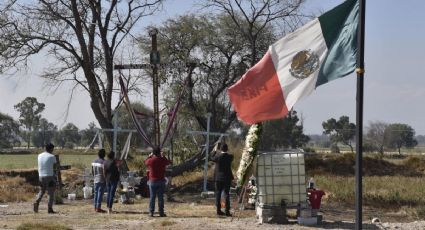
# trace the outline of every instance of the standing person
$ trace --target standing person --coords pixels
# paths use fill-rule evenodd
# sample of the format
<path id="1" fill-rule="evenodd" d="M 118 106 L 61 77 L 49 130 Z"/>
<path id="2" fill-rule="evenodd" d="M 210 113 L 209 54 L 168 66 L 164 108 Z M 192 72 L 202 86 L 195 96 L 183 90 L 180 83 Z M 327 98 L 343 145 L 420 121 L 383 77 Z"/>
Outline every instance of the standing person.
<path id="1" fill-rule="evenodd" d="M 149 209 L 151 218 L 154 214 L 155 206 L 155 201 L 157 195 L 158 197 L 158 206 L 160 217 L 165 217 L 166 215 L 164 211 L 164 193 L 166 181 L 165 176 L 166 167 L 170 162 L 161 152 L 159 148 L 154 148 L 153 151 L 145 161 L 145 165 L 148 167 L 149 173 L 148 175 L 149 181 L 150 198 Z"/>
<path id="2" fill-rule="evenodd" d="M 54 170 L 56 162 L 56 157 L 52 154 L 54 149 L 54 144 L 48 143 L 45 147 L 45 152 L 38 154 L 38 170 L 40 185 L 40 190 L 35 201 L 33 205 L 33 210 L 36 214 L 38 212 L 39 204 L 44 194 L 47 189 L 48 197 L 48 213 L 51 214 L 55 213 L 53 210 L 54 195 L 56 184 L 56 179 Z"/>
<path id="3" fill-rule="evenodd" d="M 98 157 L 92 164 L 92 171 L 94 179 L 94 208 L 96 212 L 100 212 L 103 213 L 107 211 L 101 209 L 101 206 L 103 195 L 105 188 L 104 164 L 105 151 L 104 149 L 100 149 L 98 152 Z"/>
<path id="4" fill-rule="evenodd" d="M 104 172 L 106 184 L 107 197 L 107 201 L 108 214 L 112 214 L 112 207 L 114 199 L 115 194 L 120 177 L 120 173 L 118 167 L 117 162 L 114 161 L 115 157 L 115 153 L 112 151 L 107 155 L 107 159 L 104 163 Z"/>
<path id="5" fill-rule="evenodd" d="M 233 160 L 233 156 L 227 152 L 228 148 L 227 144 L 223 143 L 220 148 L 221 152 L 217 154 L 217 152 L 214 153 L 211 158 L 215 163 L 215 168 L 214 175 L 215 185 L 216 207 L 217 215 L 221 215 L 232 216 L 230 212 L 230 198 L 229 194 L 231 183 L 234 178 L 232 173 L 231 166 Z M 221 194 L 224 192 L 225 198 L 225 214 L 221 210 Z"/>

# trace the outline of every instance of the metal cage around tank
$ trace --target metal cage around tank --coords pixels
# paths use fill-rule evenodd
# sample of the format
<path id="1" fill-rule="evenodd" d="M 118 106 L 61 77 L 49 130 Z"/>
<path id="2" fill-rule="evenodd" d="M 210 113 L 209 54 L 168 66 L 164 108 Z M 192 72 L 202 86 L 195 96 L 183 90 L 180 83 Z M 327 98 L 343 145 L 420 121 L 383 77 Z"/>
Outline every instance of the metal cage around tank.
<path id="1" fill-rule="evenodd" d="M 282 201 L 284 201 L 286 206 L 295 206 L 306 201 L 306 180 L 304 155 L 302 152 L 292 151 L 282 151 L 280 152 L 262 152 L 257 158 L 256 174 L 257 178 L 257 200 L 260 205 L 273 206 L 278 206 L 282 205 Z"/>

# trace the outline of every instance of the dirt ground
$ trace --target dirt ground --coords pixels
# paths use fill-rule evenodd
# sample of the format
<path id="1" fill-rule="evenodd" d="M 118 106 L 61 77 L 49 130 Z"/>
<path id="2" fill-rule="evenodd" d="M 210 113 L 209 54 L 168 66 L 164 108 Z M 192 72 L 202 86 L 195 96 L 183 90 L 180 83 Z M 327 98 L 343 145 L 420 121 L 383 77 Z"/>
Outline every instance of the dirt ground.
<path id="1" fill-rule="evenodd" d="M 65 204 L 53 206 L 57 214 L 47 214 L 46 199 L 41 202 L 39 213 L 32 213 L 32 202 L 25 202 L 0 204 L 0 229 L 15 229 L 23 223 L 54 223 L 63 225 L 73 229 L 297 229 L 354 229 L 354 210 L 336 205 L 324 204 L 322 208 L 323 224 L 312 227 L 299 226 L 293 218 L 287 225 L 259 224 L 255 217 L 255 210 L 233 211 L 234 217 L 216 217 L 212 199 L 203 199 L 196 195 L 182 197 L 177 197 L 175 202 L 166 202 L 165 206 L 167 217 L 149 217 L 147 211 L 148 199 L 135 200 L 135 204 L 114 204 L 114 213 L 110 215 L 94 213 L 90 200 L 77 200 L 73 201 L 65 200 Z M 403 213 L 385 213 L 365 208 L 364 213 L 364 220 L 363 229 L 425 229 L 425 222 L 408 220 Z M 370 223 L 373 217 L 380 217 L 381 223 L 375 224 Z M 238 207 L 234 203 L 232 207 Z"/>

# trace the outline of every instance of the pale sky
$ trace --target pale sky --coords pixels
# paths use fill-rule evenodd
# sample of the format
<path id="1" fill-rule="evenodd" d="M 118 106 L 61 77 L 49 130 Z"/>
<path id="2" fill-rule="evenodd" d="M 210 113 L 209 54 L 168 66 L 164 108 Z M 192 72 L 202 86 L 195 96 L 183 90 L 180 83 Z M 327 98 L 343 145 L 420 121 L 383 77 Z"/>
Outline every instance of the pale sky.
<path id="1" fill-rule="evenodd" d="M 425 15 L 423 11 L 425 7 L 425 0 L 368 0 L 366 7 L 365 79 L 364 98 L 364 128 L 368 125 L 369 121 L 381 121 L 389 123 L 404 123 L 410 125 L 416 130 L 416 134 L 425 134 L 424 109 L 425 89 Z M 41 55 L 31 61 L 31 68 L 27 74 L 21 73 L 11 79 L 0 74 L 0 112 L 8 114 L 16 119 L 20 116 L 12 107 L 28 96 L 35 96 L 41 102 L 46 103 L 46 108 L 42 115 L 46 118 L 60 127 L 65 122 L 63 118 L 71 88 L 64 85 L 55 93 L 44 90 L 43 81 L 37 76 L 44 63 L 48 63 L 49 59 Z M 336 80 L 321 86 L 309 96 L 293 107 L 304 119 L 305 134 L 322 134 L 322 122 L 332 117 L 337 119 L 343 115 L 348 115 L 351 122 L 355 123 L 356 93 L 356 76 L 353 74 L 341 79 Z M 96 121 L 89 105 L 89 98 L 86 92 L 80 90 L 74 96 L 66 122 L 72 122 L 80 128 L 87 128 L 88 122 Z M 180 0 L 168 0 L 164 6 L 164 11 L 158 16 L 146 18 L 146 24 L 156 23 L 166 18 L 197 10 L 192 3 L 198 1 Z M 344 1 L 340 0 L 308 0 L 304 8 L 314 12 L 326 11 Z M 151 102 L 151 96 L 147 96 L 146 100 Z"/>

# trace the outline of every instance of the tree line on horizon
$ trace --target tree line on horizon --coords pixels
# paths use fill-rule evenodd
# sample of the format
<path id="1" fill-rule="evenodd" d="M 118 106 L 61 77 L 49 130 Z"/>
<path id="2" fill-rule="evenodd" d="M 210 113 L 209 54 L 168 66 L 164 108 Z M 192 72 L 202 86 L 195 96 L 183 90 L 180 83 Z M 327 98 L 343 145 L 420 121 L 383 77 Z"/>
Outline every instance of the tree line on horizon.
<path id="1" fill-rule="evenodd" d="M 0 112 L 0 148 L 8 148 L 21 146 L 24 141 L 29 149 L 30 145 L 39 148 L 52 141 L 60 148 L 71 148 L 89 145 L 92 141 L 99 129 L 94 122 L 89 123 L 87 128 L 80 130 L 74 123 L 68 123 L 60 129 L 41 115 L 45 108 L 45 104 L 37 101 L 36 97 L 28 97 L 14 106 L 20 114 L 18 121 L 7 115 Z M 348 116 L 341 116 L 338 120 L 331 118 L 322 123 L 323 131 L 322 135 L 305 135 L 303 131 L 303 121 L 298 116 L 296 111 L 292 110 L 285 118 L 264 122 L 264 130 L 260 145 L 261 150 L 291 149 L 313 147 L 328 148 L 334 153 L 340 153 L 340 145 L 348 146 L 353 153 L 356 124 L 350 122 Z M 396 149 L 400 153 L 401 147 L 412 148 L 420 143 L 425 144 L 425 135 L 415 136 L 415 130 L 407 124 L 396 123 L 390 124 L 380 121 L 369 122 L 364 137 L 364 152 L 376 152 L 383 154 L 385 149 Z M 119 128 L 132 129 L 133 125 L 124 108 L 120 108 Z M 241 132 L 232 131 L 232 138 L 242 140 L 247 131 L 248 126 L 240 126 Z M 152 122 L 148 119 L 141 119 L 142 124 L 147 130 L 149 135 L 153 137 L 153 129 Z M 135 107 L 148 116 L 153 112 L 141 103 L 134 103 Z M 145 147 L 136 134 L 133 138 L 133 146 L 140 147 Z M 120 144 L 125 141 L 124 136 L 120 135 Z M 184 133 L 185 129 L 179 132 Z"/>

